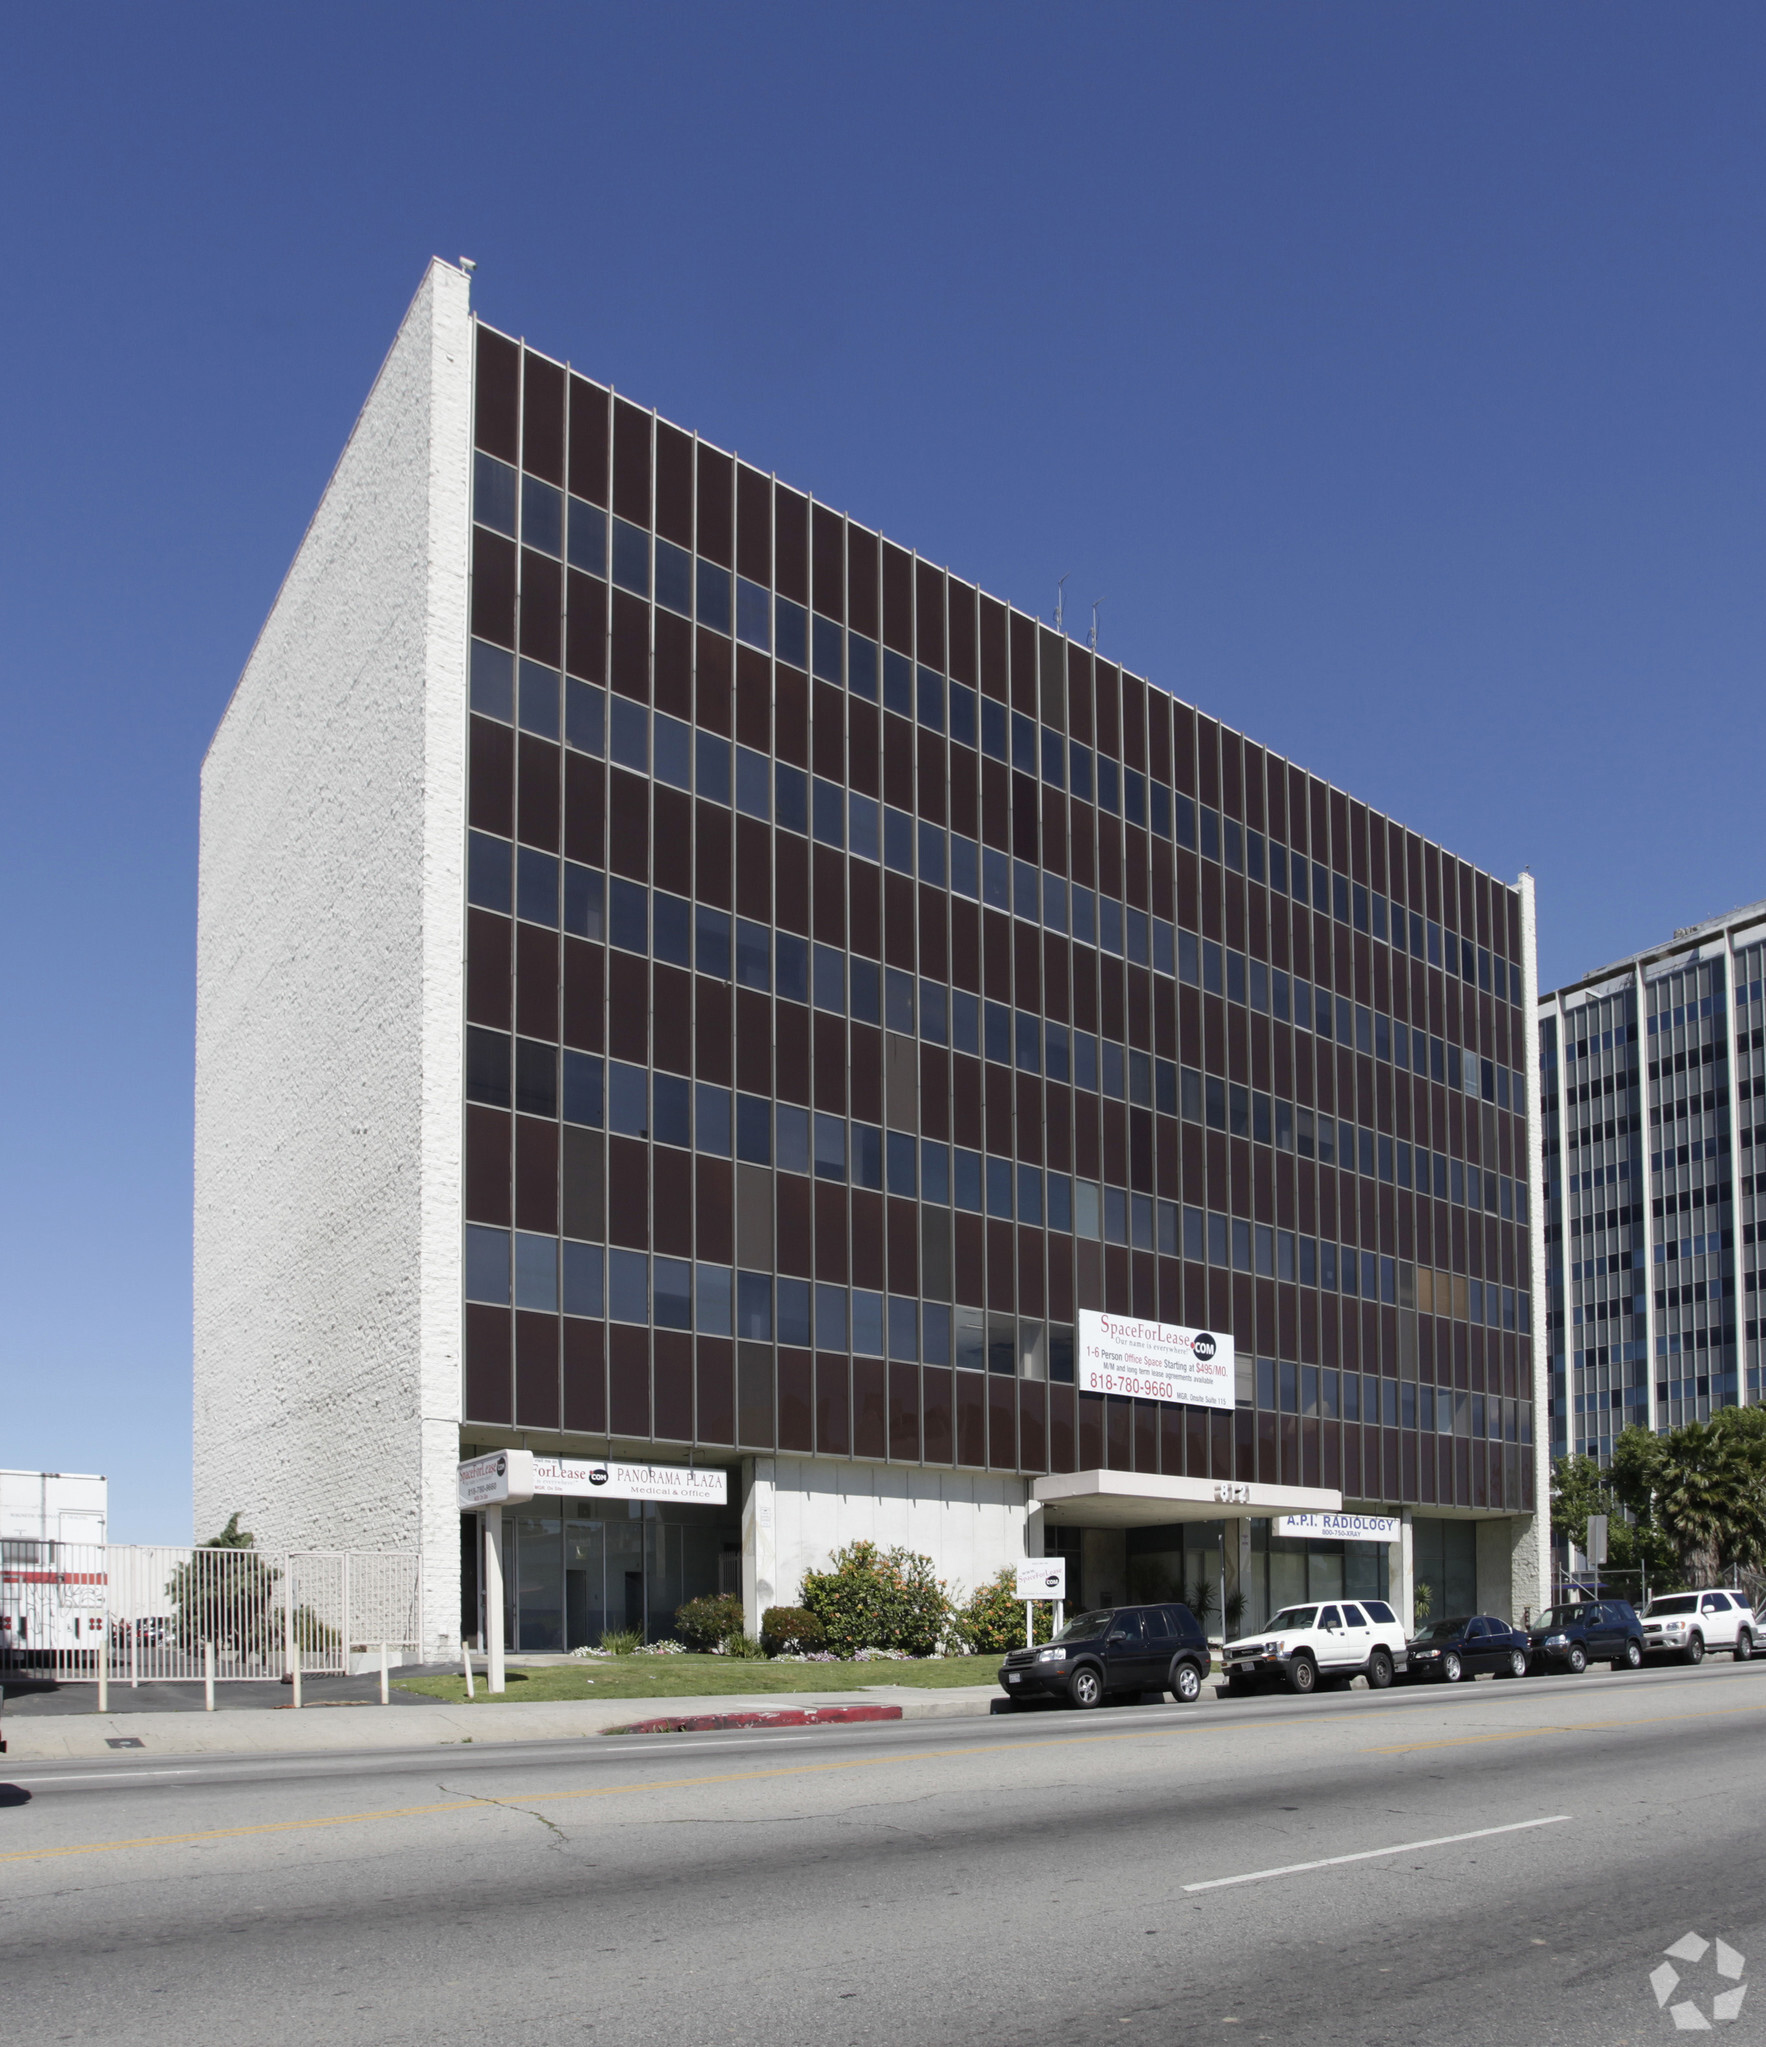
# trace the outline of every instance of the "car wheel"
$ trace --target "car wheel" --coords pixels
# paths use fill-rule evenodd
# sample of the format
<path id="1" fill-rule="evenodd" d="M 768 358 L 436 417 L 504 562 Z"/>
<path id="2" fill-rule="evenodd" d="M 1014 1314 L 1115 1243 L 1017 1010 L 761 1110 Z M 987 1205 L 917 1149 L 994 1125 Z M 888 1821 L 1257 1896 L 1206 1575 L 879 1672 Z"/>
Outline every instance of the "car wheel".
<path id="1" fill-rule="evenodd" d="M 1523 1678 L 1528 1672 L 1528 1656 L 1518 1649 L 1510 1652 L 1507 1675 L 1515 1679 Z"/>
<path id="2" fill-rule="evenodd" d="M 1369 1689 L 1384 1689 L 1392 1684 L 1394 1672 L 1392 1657 L 1385 1648 L 1376 1648 L 1371 1654 L 1366 1674 Z"/>
<path id="3" fill-rule="evenodd" d="M 1738 1634 L 1733 1653 L 1733 1661 L 1742 1662 L 1750 1660 L 1753 1654 L 1753 1639 L 1749 1630 L 1744 1628 Z"/>
<path id="4" fill-rule="evenodd" d="M 1580 1675 L 1586 1670 L 1587 1658 L 1584 1646 L 1579 1643 L 1572 1643 L 1567 1650 L 1565 1660 L 1568 1670 L 1573 1674 Z"/>
<path id="5" fill-rule="evenodd" d="M 1701 1633 L 1694 1631 L 1684 1652 L 1684 1660 L 1689 1664 L 1696 1666 L 1702 1663 L 1705 1653 L 1705 1644 Z"/>
<path id="6" fill-rule="evenodd" d="M 1075 1708 L 1087 1710 L 1099 1707 L 1105 1696 L 1101 1674 L 1094 1666 L 1081 1666 L 1070 1679 L 1068 1688 L 1070 1701 Z"/>
<path id="7" fill-rule="evenodd" d="M 1442 1679 L 1448 1683 L 1458 1683 L 1464 1675 L 1462 1662 L 1458 1654 L 1450 1651 L 1443 1656 L 1440 1667 Z"/>
<path id="8" fill-rule="evenodd" d="M 1641 1645 L 1633 1638 L 1629 1638 L 1626 1643 L 1621 1657 L 1614 1659 L 1611 1667 L 1616 1671 L 1622 1669 L 1633 1671 L 1640 1669 L 1643 1660 Z"/>
<path id="9" fill-rule="evenodd" d="M 1287 1682 L 1290 1690 L 1301 1695 L 1313 1693 L 1318 1683 L 1318 1670 L 1310 1655 L 1302 1653 L 1295 1656 L 1290 1662 L 1287 1673 Z"/>
<path id="10" fill-rule="evenodd" d="M 1175 1661 L 1170 1672 L 1168 1688 L 1176 1701 L 1185 1704 L 1195 1703 L 1200 1697 L 1202 1680 L 1201 1674 L 1193 1663 L 1181 1660 Z"/>

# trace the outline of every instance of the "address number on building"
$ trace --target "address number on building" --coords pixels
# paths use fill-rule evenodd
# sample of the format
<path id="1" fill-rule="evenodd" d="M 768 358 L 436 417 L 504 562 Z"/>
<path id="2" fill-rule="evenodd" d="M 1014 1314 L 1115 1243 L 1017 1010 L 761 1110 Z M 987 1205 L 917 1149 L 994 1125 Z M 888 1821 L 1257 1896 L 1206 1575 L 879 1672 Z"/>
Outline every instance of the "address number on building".
<path id="1" fill-rule="evenodd" d="M 1251 1500 L 1251 1487 L 1248 1483 L 1226 1482 L 1217 1482 L 1214 1487 L 1214 1498 L 1217 1503 L 1249 1504 Z"/>

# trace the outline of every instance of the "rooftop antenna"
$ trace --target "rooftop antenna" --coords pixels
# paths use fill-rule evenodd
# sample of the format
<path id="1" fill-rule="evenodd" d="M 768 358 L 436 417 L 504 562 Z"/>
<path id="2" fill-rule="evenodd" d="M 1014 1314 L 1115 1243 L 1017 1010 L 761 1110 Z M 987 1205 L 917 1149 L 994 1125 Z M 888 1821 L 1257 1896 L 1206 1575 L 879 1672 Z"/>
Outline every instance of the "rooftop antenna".
<path id="1" fill-rule="evenodd" d="M 1057 598 L 1053 618 L 1054 629 L 1058 634 L 1064 630 L 1064 586 L 1069 576 L 1063 575 L 1057 582 Z"/>
<path id="2" fill-rule="evenodd" d="M 1090 649 L 1095 655 L 1098 644 L 1098 613 L 1103 600 L 1093 600 L 1091 608 L 1092 620 L 1089 642 Z"/>

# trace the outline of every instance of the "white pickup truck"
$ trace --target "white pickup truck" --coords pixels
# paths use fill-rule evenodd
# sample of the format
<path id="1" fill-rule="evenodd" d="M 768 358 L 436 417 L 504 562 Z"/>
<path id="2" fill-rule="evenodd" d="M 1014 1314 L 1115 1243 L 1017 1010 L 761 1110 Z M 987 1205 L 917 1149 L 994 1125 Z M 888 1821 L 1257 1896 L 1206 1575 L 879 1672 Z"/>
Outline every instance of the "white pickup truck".
<path id="1" fill-rule="evenodd" d="M 1708 1650 L 1728 1650 L 1737 1662 L 1751 1659 L 1758 1637 L 1757 1621 L 1746 1594 L 1734 1588 L 1660 1595 L 1652 1599 L 1642 1617 L 1645 1655 L 1677 1655 L 1681 1660 L 1697 1665 Z"/>
<path id="2" fill-rule="evenodd" d="M 1407 1637 L 1390 1605 L 1385 1600 L 1358 1598 L 1293 1605 L 1277 1612 L 1256 1634 L 1226 1644 L 1221 1655 L 1228 1695 L 1241 1696 L 1277 1679 L 1297 1693 L 1310 1693 L 1321 1685 L 1345 1685 L 1358 1675 L 1365 1676 L 1370 1688 L 1385 1688 L 1407 1664 Z"/>

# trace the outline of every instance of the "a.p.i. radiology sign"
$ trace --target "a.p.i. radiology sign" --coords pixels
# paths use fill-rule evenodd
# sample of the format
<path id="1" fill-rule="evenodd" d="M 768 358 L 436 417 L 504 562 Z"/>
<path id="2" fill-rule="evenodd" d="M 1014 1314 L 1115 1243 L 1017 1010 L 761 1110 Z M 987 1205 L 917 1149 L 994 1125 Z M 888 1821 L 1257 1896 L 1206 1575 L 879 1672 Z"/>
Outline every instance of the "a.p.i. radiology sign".
<path id="1" fill-rule="evenodd" d="M 1232 1336 L 1082 1309 L 1078 1318 L 1077 1384 L 1081 1390 L 1228 1409 L 1235 1406 L 1235 1357 Z"/>

